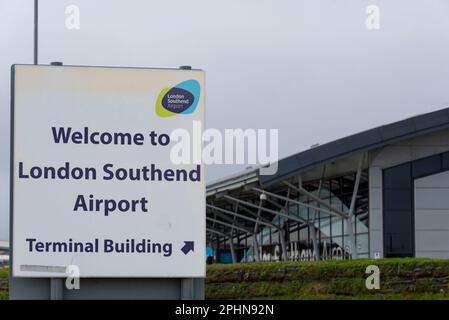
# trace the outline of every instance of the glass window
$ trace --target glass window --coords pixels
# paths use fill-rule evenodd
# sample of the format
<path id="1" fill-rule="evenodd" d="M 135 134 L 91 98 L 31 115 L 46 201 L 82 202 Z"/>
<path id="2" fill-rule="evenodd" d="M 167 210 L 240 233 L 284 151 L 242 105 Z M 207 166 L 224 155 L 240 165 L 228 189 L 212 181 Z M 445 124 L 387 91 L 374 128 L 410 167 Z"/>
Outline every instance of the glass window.
<path id="1" fill-rule="evenodd" d="M 384 177 L 383 200 L 384 238 L 385 257 L 399 256 L 408 256 L 413 255 L 411 246 L 412 240 L 412 215 L 413 211 L 412 204 L 412 188 L 411 162 L 405 164 L 384 170 L 383 179 Z"/>
<path id="2" fill-rule="evenodd" d="M 412 210 L 412 201 L 411 197 L 412 195 L 410 189 L 385 189 L 384 192 L 384 206 L 385 210 Z"/>

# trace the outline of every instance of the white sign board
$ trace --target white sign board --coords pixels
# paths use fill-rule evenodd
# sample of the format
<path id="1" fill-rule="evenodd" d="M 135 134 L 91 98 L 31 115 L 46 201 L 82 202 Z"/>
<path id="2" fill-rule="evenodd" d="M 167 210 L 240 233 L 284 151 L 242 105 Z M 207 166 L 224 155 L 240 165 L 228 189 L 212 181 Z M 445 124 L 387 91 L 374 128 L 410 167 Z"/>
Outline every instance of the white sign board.
<path id="1" fill-rule="evenodd" d="M 204 172 L 201 160 L 178 164 L 172 161 L 172 151 L 181 141 L 172 137 L 175 129 L 191 136 L 191 146 L 201 149 L 201 127 L 204 115 L 204 72 L 197 70 L 15 65 L 13 69 L 12 134 L 13 155 L 12 190 L 13 275 L 19 277 L 64 277 L 67 269 L 74 266 L 78 269 L 81 277 L 205 277 L 205 193 Z"/>

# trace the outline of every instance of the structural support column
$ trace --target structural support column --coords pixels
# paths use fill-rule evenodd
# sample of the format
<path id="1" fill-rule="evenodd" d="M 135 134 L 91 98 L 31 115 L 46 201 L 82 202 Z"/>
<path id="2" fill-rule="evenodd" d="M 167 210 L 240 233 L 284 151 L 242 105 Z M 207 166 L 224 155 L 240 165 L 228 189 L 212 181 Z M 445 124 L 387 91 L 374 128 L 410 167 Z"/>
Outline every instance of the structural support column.
<path id="1" fill-rule="evenodd" d="M 284 261 L 288 261 L 287 249 L 285 241 L 285 237 L 286 235 L 284 227 L 285 227 L 286 223 L 288 224 L 288 220 L 285 222 L 281 225 L 279 230 L 280 234 L 281 249 L 282 251 L 282 257 Z M 282 209 L 286 215 L 289 215 L 289 203 L 287 200 L 283 209 Z M 287 191 L 287 198 L 291 197 L 290 196 L 290 187 Z"/>
<path id="2" fill-rule="evenodd" d="M 333 211 L 327 209 L 318 207 L 304 203 L 303 202 L 276 194 L 257 188 L 252 188 L 252 190 L 253 190 L 260 193 L 264 193 L 268 196 L 270 196 L 274 198 L 276 198 L 292 203 L 296 204 L 302 207 L 308 208 L 312 210 L 316 210 L 327 214 L 336 216 L 340 216 L 342 215 L 335 210 L 331 210 Z M 299 191 L 302 188 L 298 188 Z"/>
<path id="3" fill-rule="evenodd" d="M 292 220 L 301 223 L 307 223 L 307 221 L 297 216 L 287 214 L 287 213 L 283 212 L 284 210 L 277 211 L 266 208 L 260 205 L 258 205 L 232 197 L 228 195 L 223 195 L 223 198 L 227 199 L 235 203 L 239 203 L 246 206 L 258 209 L 258 215 L 255 217 L 259 217 L 258 223 L 261 223 L 260 211 L 268 212 L 277 216 L 283 217 L 288 220 Z M 258 261 L 260 260 L 258 243 L 257 239 L 255 235 L 256 231 L 247 233 L 253 234 L 255 252 L 257 251 L 257 254 L 256 254 Z M 287 261 L 288 258 L 285 242 L 283 245 L 281 240 L 281 246 L 283 246 L 283 252 L 286 252 L 284 257 Z M 288 198 L 281 197 L 284 201 L 294 201 Z M 280 226 L 273 226 L 279 231 L 281 229 Z M 264 192 L 263 189 L 259 191 Z M 245 211 L 249 211 L 246 208 Z M 257 248 L 255 247 L 257 242 Z"/>
<path id="4" fill-rule="evenodd" d="M 282 233 L 282 229 L 280 226 L 276 225 L 260 216 L 260 210 L 258 210 L 258 213 L 253 212 L 250 210 L 244 207 L 243 206 L 239 207 L 243 211 L 247 212 L 253 216 L 253 217 L 244 216 L 244 215 L 224 209 L 208 204 L 206 204 L 206 206 L 214 210 L 219 211 L 250 221 L 260 224 L 264 225 L 267 227 L 274 228 L 279 231 L 278 232 Z M 286 247 L 285 238 L 281 238 L 281 246 L 283 254 L 283 258 L 286 262 L 288 259 Z M 267 201 L 271 201 L 268 198 Z"/>
<path id="5" fill-rule="evenodd" d="M 253 239 L 254 245 L 253 243 L 254 250 L 255 260 L 256 262 L 260 262 L 260 261 L 259 244 L 257 238 L 257 234 L 255 234 L 253 235 Z"/>
<path id="6" fill-rule="evenodd" d="M 193 300 L 194 298 L 194 279 L 192 278 L 183 278 L 185 279 L 181 279 L 181 299 L 184 300 Z"/>
<path id="7" fill-rule="evenodd" d="M 254 248 L 255 258 L 256 262 L 260 262 L 260 258 L 259 245 L 257 237 L 259 224 L 260 217 L 260 213 L 262 205 L 260 201 L 259 203 L 259 207 L 257 213 L 257 217 L 256 222 L 254 226 Z"/>
<path id="8" fill-rule="evenodd" d="M 303 187 L 296 187 L 290 183 L 286 181 L 283 182 L 283 183 L 294 190 L 306 196 L 316 202 L 320 207 L 311 206 L 307 204 L 301 204 L 302 206 L 319 211 L 332 215 L 337 216 L 344 218 L 348 217 L 347 216 L 346 214 L 339 210 L 333 207 L 329 204 L 324 202 L 323 200 L 302 188 Z M 328 209 L 328 210 L 321 208 L 321 206 L 322 206 Z"/>
<path id="9" fill-rule="evenodd" d="M 288 257 L 287 252 L 285 240 L 285 230 L 281 228 L 279 230 L 280 234 L 280 238 L 282 253 L 282 260 L 284 261 L 288 261 Z"/>
<path id="10" fill-rule="evenodd" d="M 320 260 L 321 258 L 320 254 L 320 250 L 317 238 L 317 234 L 315 225 L 313 223 L 309 223 L 309 226 L 311 233 L 312 242 L 314 250 L 316 260 Z"/>
<path id="11" fill-rule="evenodd" d="M 206 230 L 214 234 L 220 235 L 229 239 L 230 244 L 230 248 L 231 252 L 232 262 L 235 263 L 237 262 L 234 245 L 233 240 L 233 228 L 231 231 L 230 235 L 228 235 L 224 233 L 206 227 Z M 215 253 L 218 250 L 214 250 Z"/>
<path id="12" fill-rule="evenodd" d="M 320 249 L 319 244 L 317 238 L 317 233 L 314 221 L 307 221 L 307 223 L 311 233 L 312 243 L 314 252 L 315 260 L 320 260 Z M 298 176 L 298 189 L 296 190 L 302 190 L 302 181 L 301 176 Z M 316 212 L 316 211 L 317 210 L 313 211 Z"/>
<path id="13" fill-rule="evenodd" d="M 278 231 L 280 235 L 280 241 L 282 253 L 281 260 L 286 261 L 288 261 L 287 249 L 285 241 L 285 231 L 283 228 L 284 225 L 285 227 L 285 223 L 284 223 L 274 227 L 278 230 Z M 288 201 L 285 206 L 282 206 L 273 201 L 268 198 L 265 200 L 269 202 L 272 204 L 277 207 L 286 214 L 288 214 L 287 210 L 286 210 L 288 203 Z M 289 190 L 288 193 L 289 195 Z"/>
<path id="14" fill-rule="evenodd" d="M 353 192 L 351 202 L 347 220 L 346 218 L 347 224 L 348 236 L 350 240 L 351 252 L 352 258 L 355 259 L 357 258 L 357 251 L 354 231 L 353 226 L 354 211 L 355 209 L 357 195 L 362 171 L 362 167 L 364 158 L 364 154 L 360 157 L 355 179 Z"/>
<path id="15" fill-rule="evenodd" d="M 50 300 L 63 300 L 63 278 L 50 278 Z"/>
<path id="16" fill-rule="evenodd" d="M 236 263 L 236 257 L 235 250 L 234 246 L 233 239 L 231 236 L 229 239 L 230 243 L 230 247 L 232 260 L 232 263 Z"/>
<path id="17" fill-rule="evenodd" d="M 34 57 L 34 64 L 37 65 L 38 63 L 38 9 L 38 0 L 34 0 L 34 51 L 33 49 Z"/>
<path id="18" fill-rule="evenodd" d="M 316 209 L 314 212 L 313 219 L 311 223 L 312 227 L 311 228 L 313 245 L 315 253 L 315 257 L 317 261 L 321 260 L 321 257 L 320 246 L 318 242 L 318 236 L 316 230 L 315 222 L 317 217 L 318 212 Z M 319 186 L 318 188 L 317 197 L 315 197 L 311 194 L 310 193 L 306 194 L 310 198 L 316 202 L 319 208 L 322 203 L 323 202 L 320 197 L 321 195 L 321 191 L 325 175 L 325 171 L 326 167 L 324 165 L 322 176 L 320 180 Z M 304 190 L 301 184 L 300 186 L 301 190 Z"/>

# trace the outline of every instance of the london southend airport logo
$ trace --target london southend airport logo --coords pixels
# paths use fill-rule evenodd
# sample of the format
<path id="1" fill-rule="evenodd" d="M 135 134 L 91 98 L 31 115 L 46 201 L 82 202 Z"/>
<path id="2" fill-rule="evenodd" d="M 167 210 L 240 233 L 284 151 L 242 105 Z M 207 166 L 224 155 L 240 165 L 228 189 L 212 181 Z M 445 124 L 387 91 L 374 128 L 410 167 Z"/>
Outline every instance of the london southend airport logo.
<path id="1" fill-rule="evenodd" d="M 163 89 L 159 95 L 157 100 L 155 110 L 157 115 L 161 117 L 170 117 L 179 114 L 190 114 L 194 112 L 198 104 L 200 93 L 200 85 L 198 81 L 194 80 L 187 80 L 176 85 L 176 86 Z"/>

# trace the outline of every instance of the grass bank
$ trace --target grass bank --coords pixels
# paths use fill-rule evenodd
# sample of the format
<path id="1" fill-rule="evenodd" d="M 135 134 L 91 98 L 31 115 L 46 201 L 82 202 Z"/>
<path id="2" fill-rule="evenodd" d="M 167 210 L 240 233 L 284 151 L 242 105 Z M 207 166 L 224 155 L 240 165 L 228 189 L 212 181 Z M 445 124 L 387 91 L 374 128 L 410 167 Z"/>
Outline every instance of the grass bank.
<path id="1" fill-rule="evenodd" d="M 421 259 L 404 259 L 358 260 L 304 262 L 286 262 L 233 264 L 223 265 L 208 265 L 206 283 L 206 299 L 213 299 L 449 299 L 449 260 Z M 375 265 L 379 267 L 380 273 L 380 290 L 368 290 L 365 285 L 367 276 L 366 267 L 370 265 Z"/>
<path id="2" fill-rule="evenodd" d="M 4 268 L 0 267 L 0 300 L 4 300 L 8 299 L 8 282 L 9 270 L 6 268 Z"/>

